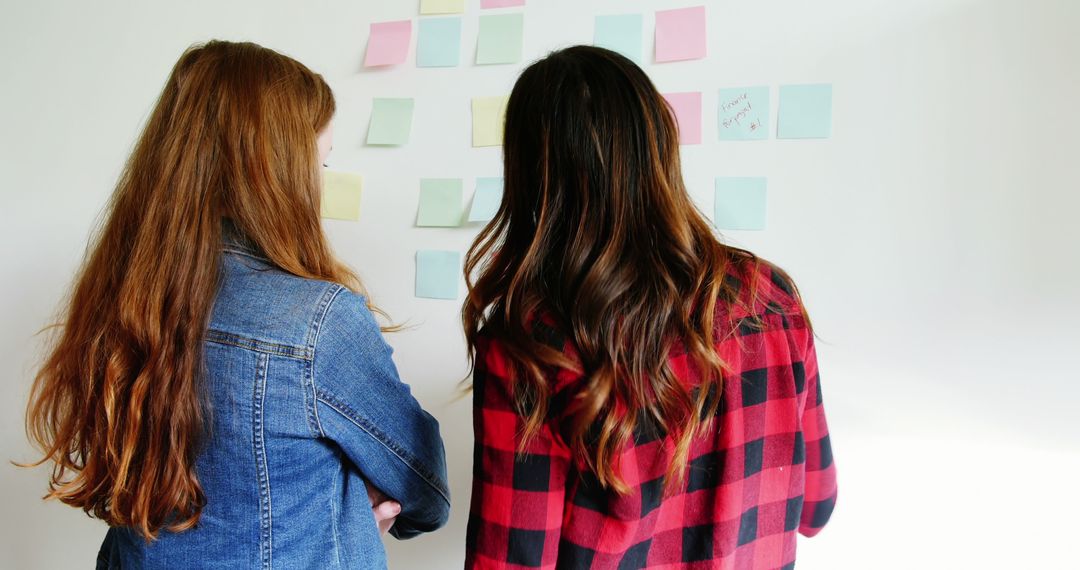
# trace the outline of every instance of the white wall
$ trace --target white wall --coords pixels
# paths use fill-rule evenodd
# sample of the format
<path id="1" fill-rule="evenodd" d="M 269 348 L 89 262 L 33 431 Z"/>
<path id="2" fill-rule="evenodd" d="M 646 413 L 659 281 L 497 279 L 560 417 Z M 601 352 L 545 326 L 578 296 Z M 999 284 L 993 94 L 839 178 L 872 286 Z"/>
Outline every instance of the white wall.
<path id="1" fill-rule="evenodd" d="M 801 284 L 822 339 L 819 352 L 841 486 L 835 520 L 817 539 L 801 541 L 800 568 L 1031 568 L 1070 562 L 1080 500 L 1073 484 L 1080 465 L 1080 375 L 1077 370 L 1080 312 L 1078 117 L 1080 10 L 1074 0 L 743 0 L 528 0 L 525 43 L 527 61 L 559 46 L 591 42 L 593 15 L 643 10 L 650 36 L 655 8 L 709 4 L 709 59 L 647 67 L 662 91 L 705 91 L 705 145 L 684 148 L 686 181 L 708 211 L 716 175 L 769 176 L 769 231 L 727 236 L 788 268 Z M 456 303 L 413 298 L 413 252 L 419 248 L 466 248 L 476 229 L 414 229 L 419 177 L 472 177 L 500 175 L 499 150 L 470 148 L 470 97 L 507 93 L 522 65 L 419 70 L 412 64 L 380 72 L 361 68 L 370 21 L 415 17 L 418 1 L 21 1 L 5 2 L 0 27 L 0 167 L 1 179 L 0 457 L 17 460 L 33 458 L 22 432 L 22 411 L 40 344 L 33 333 L 49 320 L 84 251 L 85 242 L 144 118 L 177 56 L 191 43 L 212 38 L 253 40 L 292 55 L 326 76 L 338 95 L 337 140 L 331 167 L 363 173 L 366 185 L 360 223 L 329 221 L 325 225 L 342 257 L 360 270 L 380 305 L 417 328 L 391 337 L 403 375 L 444 424 L 456 510 L 446 531 L 389 548 L 395 568 L 460 567 L 469 494 L 471 439 L 468 402 L 452 400 L 465 367 Z M 15 568 L 61 568 L 89 566 L 106 527 L 65 506 L 41 503 L 47 473 L 4 466 L 0 468 L 0 565 Z M 716 91 L 720 86 L 817 82 L 834 83 L 834 137 L 825 141 L 716 142 Z M 374 96 L 415 96 L 417 104 L 411 145 L 389 150 L 362 146 Z M 467 0 L 463 60 L 473 58 L 479 0 Z"/>

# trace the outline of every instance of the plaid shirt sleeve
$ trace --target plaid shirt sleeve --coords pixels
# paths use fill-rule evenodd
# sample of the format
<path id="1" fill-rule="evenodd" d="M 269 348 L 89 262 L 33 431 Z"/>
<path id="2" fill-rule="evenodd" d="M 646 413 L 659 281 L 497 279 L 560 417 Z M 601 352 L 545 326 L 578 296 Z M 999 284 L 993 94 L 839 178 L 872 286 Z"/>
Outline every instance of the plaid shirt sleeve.
<path id="1" fill-rule="evenodd" d="M 571 456 L 570 450 L 552 428 L 550 422 L 545 422 L 538 435 L 530 440 L 525 454 L 517 454 L 524 421 L 514 411 L 506 370 L 506 359 L 498 344 L 490 339 L 481 339 L 477 348 L 473 384 L 474 459 L 471 507 L 467 533 L 466 568 L 489 569 L 554 568 L 557 560 L 565 497 L 565 484 Z"/>
<path id="2" fill-rule="evenodd" d="M 807 385 L 805 407 L 801 414 L 806 455 L 804 503 L 798 533 L 808 537 L 816 535 L 826 525 L 833 511 L 837 494 L 836 472 L 822 399 L 816 352 L 811 331 L 803 326 L 793 330 L 793 334 L 802 341 L 802 358 Z"/>

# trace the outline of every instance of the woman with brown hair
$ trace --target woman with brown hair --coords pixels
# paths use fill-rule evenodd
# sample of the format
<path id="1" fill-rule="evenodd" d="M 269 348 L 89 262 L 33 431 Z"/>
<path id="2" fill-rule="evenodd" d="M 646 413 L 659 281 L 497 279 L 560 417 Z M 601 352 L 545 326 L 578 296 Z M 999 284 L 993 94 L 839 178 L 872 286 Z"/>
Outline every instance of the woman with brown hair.
<path id="1" fill-rule="evenodd" d="M 836 486 L 810 324 L 796 288 L 785 273 L 751 253 L 722 244 L 689 198 L 681 176 L 678 131 L 674 116 L 644 72 L 627 59 L 609 50 L 579 46 L 556 52 L 526 69 L 512 91 L 506 116 L 504 146 L 505 193 L 497 214 L 476 240 L 465 261 L 470 294 L 463 308 L 464 331 L 472 353 L 475 445 L 472 509 L 467 529 L 467 568 L 790 568 L 795 559 L 795 532 L 813 536 L 827 523 L 835 501 Z"/>
<path id="2" fill-rule="evenodd" d="M 358 277 L 333 256 L 320 222 L 321 165 L 331 147 L 334 97 L 324 80 L 297 61 L 255 44 L 214 41 L 188 50 L 176 64 L 120 178 L 105 221 L 78 276 L 50 352 L 36 377 L 26 419 L 29 433 L 53 465 L 49 495 L 107 522 L 111 527 L 99 556 L 99 567 L 382 568 L 386 563 L 376 521 L 400 539 L 434 530 L 446 523 L 449 507 L 444 451 L 436 420 L 421 409 L 399 376 Z"/>

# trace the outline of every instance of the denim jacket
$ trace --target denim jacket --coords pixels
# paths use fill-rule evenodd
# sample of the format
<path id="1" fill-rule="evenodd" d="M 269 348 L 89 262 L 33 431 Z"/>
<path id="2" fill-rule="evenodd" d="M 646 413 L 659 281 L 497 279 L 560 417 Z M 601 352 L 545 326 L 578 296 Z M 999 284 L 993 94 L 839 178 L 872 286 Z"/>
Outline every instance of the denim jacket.
<path id="1" fill-rule="evenodd" d="M 363 298 L 338 284 L 296 277 L 273 266 L 255 247 L 226 225 L 221 284 L 203 346 L 206 368 L 204 385 L 209 399 L 209 430 L 195 467 L 207 500 L 196 528 L 176 533 L 163 530 L 156 541 L 147 544 L 134 530 L 122 527 L 110 528 L 99 554 L 98 568 L 386 568 L 386 557 L 365 489 L 369 483 L 401 503 L 403 509 L 390 533 L 401 540 L 435 530 L 446 524 L 450 507 L 444 450 L 437 421 L 421 408 L 399 377 L 389 348 Z"/>

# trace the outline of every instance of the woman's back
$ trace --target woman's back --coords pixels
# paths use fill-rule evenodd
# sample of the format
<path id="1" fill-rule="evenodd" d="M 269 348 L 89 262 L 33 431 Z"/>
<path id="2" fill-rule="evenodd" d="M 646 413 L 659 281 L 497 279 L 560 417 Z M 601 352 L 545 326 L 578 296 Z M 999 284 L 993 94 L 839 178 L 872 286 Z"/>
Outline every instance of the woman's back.
<path id="1" fill-rule="evenodd" d="M 401 538 L 444 524 L 449 506 L 444 460 L 436 421 L 419 407 L 399 379 L 377 328 L 361 297 L 334 283 L 297 277 L 278 270 L 241 240 L 227 240 L 222 262 L 222 281 L 204 346 L 210 429 L 196 461 L 196 470 L 207 501 L 197 526 L 181 533 L 164 532 L 149 545 L 131 529 L 112 529 L 103 547 L 103 567 L 385 568 L 386 558 L 365 487 L 365 477 L 404 506 L 394 531 Z"/>
<path id="2" fill-rule="evenodd" d="M 513 437 L 523 426 L 513 406 L 507 371 L 507 355 L 497 340 L 480 336 L 474 379 L 477 445 L 468 551 L 472 568 L 505 566 L 577 568 L 780 568 L 795 563 L 795 531 L 811 536 L 828 521 L 836 495 L 835 475 L 823 411 L 812 336 L 802 310 L 787 281 L 763 262 L 758 273 L 758 301 L 751 312 L 739 309 L 717 310 L 717 352 L 730 369 L 724 375 L 721 412 L 705 432 L 691 441 L 685 482 L 665 496 L 664 476 L 672 459 L 673 440 L 641 413 L 632 437 L 619 455 L 618 465 L 629 492 L 623 495 L 601 485 L 592 471 L 570 452 L 558 414 L 581 393 L 582 377 L 565 369 L 553 373 L 552 414 L 522 455 L 516 455 Z M 533 336 L 576 360 L 576 349 L 549 319 L 534 324 Z M 678 344 L 669 358 L 670 367 L 688 390 L 694 390 L 698 371 Z M 748 287 L 742 287 L 743 300 L 749 300 Z"/>

